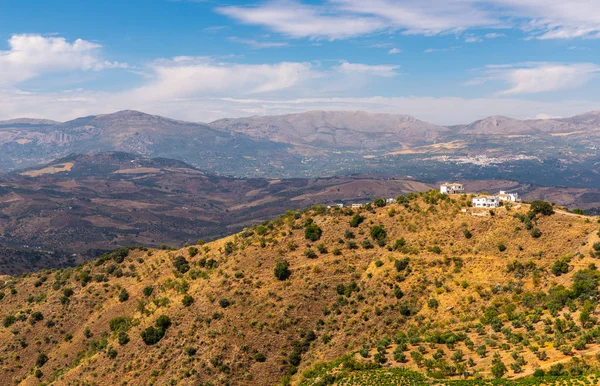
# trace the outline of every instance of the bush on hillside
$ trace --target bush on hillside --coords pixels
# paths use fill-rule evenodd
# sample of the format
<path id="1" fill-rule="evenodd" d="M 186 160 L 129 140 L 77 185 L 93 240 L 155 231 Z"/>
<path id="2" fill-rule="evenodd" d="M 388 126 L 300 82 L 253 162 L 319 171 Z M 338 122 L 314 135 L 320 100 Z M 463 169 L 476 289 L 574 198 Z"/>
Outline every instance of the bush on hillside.
<path id="1" fill-rule="evenodd" d="M 275 267 L 274 270 L 274 274 L 277 279 L 282 281 L 287 279 L 291 276 L 291 272 L 289 268 L 289 263 L 286 259 L 282 259 L 277 262 Z"/>
<path id="2" fill-rule="evenodd" d="M 119 300 L 120 302 L 124 302 L 128 300 L 129 298 L 129 294 L 125 288 L 123 288 L 119 294 Z"/>
<path id="3" fill-rule="evenodd" d="M 305 237 L 306 239 L 314 242 L 320 239 L 322 234 L 322 231 L 320 227 L 316 224 L 314 223 L 310 223 L 312 224 L 308 224 L 305 228 Z"/>
<path id="4" fill-rule="evenodd" d="M 554 210 L 551 204 L 545 201 L 540 200 L 536 200 L 531 203 L 530 209 L 533 214 L 540 214 L 548 216 L 554 214 Z"/>
<path id="5" fill-rule="evenodd" d="M 374 200 L 373 205 L 377 207 L 385 207 L 386 205 L 386 200 L 383 198 L 378 198 Z"/>
<path id="6" fill-rule="evenodd" d="M 185 257 L 181 255 L 180 255 L 175 258 L 173 264 L 177 271 L 183 274 L 187 272 L 190 268 L 189 263 Z"/>
<path id="7" fill-rule="evenodd" d="M 357 213 L 352 217 L 352 218 L 349 225 L 355 228 L 359 226 L 365 219 L 364 217 Z"/>
<path id="8" fill-rule="evenodd" d="M 194 301 L 193 297 L 188 294 L 187 294 L 183 297 L 182 302 L 182 304 L 186 307 L 187 307 L 191 306 L 194 302 Z"/>
<path id="9" fill-rule="evenodd" d="M 384 225 L 376 225 L 371 228 L 370 232 L 370 236 L 371 236 L 373 240 L 378 241 L 385 240 L 386 236 L 387 238 L 387 233 L 383 226 Z"/>

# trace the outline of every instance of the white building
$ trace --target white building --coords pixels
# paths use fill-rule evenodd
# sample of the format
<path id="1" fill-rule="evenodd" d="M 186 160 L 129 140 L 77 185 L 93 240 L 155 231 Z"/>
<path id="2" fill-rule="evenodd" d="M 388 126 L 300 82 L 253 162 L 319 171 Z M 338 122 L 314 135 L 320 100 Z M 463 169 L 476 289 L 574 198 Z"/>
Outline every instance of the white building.
<path id="1" fill-rule="evenodd" d="M 352 210 L 353 209 L 359 209 L 363 207 L 363 204 L 355 204 L 357 203 L 351 205 Z"/>
<path id="2" fill-rule="evenodd" d="M 387 204 L 391 204 L 396 203 L 396 199 L 394 198 L 387 198 L 386 201 Z"/>
<path id="3" fill-rule="evenodd" d="M 478 208 L 496 208 L 500 206 L 500 200 L 498 196 L 479 196 L 481 197 L 476 197 L 472 199 L 472 206 Z"/>
<path id="4" fill-rule="evenodd" d="M 464 193 L 464 188 L 462 184 L 458 183 L 445 183 L 440 185 L 440 193 L 443 194 L 460 194 Z"/>
<path id="5" fill-rule="evenodd" d="M 501 201 L 510 202 L 521 202 L 521 199 L 517 193 L 508 193 L 505 191 L 500 191 L 499 195 L 498 193 L 498 197 Z"/>

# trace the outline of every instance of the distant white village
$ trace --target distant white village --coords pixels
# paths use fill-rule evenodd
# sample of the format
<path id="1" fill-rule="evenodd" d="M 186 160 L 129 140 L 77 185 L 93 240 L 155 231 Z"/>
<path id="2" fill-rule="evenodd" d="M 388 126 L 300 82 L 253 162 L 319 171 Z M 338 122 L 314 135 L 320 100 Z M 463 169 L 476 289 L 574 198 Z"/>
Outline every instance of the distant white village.
<path id="1" fill-rule="evenodd" d="M 479 208 L 497 208 L 501 206 L 501 202 L 512 203 L 519 203 L 522 201 L 518 194 L 504 191 L 499 191 L 499 193 L 495 195 L 480 195 L 472 198 L 472 207 Z M 456 194 L 465 194 L 464 186 L 460 183 L 444 183 L 440 185 L 440 193 L 445 195 Z M 365 207 L 366 204 L 358 203 L 354 203 L 349 206 L 353 209 L 359 209 Z M 386 198 L 386 204 L 391 204 L 396 202 L 396 198 Z M 343 208 L 345 204 L 339 203 L 332 206 L 327 206 L 327 208 L 337 207 L 339 208 Z"/>

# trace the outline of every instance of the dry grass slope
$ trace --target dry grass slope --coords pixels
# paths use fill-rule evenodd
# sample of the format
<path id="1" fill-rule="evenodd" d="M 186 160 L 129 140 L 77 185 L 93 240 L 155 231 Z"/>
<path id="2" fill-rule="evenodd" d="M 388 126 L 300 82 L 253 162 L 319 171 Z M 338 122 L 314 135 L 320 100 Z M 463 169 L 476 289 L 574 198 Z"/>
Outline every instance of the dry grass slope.
<path id="1" fill-rule="evenodd" d="M 0 289 L 0 384 L 122 385 L 235 385 L 314 384 L 315 366 L 349 354 L 354 363 L 413 369 L 430 378 L 492 378 L 504 365 L 503 378 L 519 378 L 537 371 L 578 374 L 593 370 L 600 350 L 600 328 L 596 326 L 597 271 L 589 267 L 596 262 L 597 218 L 557 214 L 525 218 L 530 206 L 496 209 L 493 216 L 471 216 L 467 196 L 441 197 L 435 192 L 409 195 L 405 203 L 354 211 L 316 207 L 303 213 L 292 212 L 241 233 L 211 243 L 178 250 L 121 250 L 76 268 L 41 272 L 7 279 Z M 344 372 L 340 367 L 323 372 L 330 375 Z M 539 229 L 541 236 L 534 238 L 528 227 Z M 281 280 L 274 276 L 276 266 Z"/>

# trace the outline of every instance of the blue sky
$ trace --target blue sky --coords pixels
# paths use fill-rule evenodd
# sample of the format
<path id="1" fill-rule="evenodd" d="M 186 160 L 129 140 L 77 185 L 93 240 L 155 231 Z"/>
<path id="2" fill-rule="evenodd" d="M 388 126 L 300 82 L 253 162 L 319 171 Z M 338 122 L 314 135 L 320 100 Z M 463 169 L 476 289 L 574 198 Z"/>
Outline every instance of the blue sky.
<path id="1" fill-rule="evenodd" d="M 132 109 L 193 121 L 209 121 L 224 117 L 289 113 L 316 109 L 359 110 L 408 114 L 439 124 L 463 123 L 490 115 L 505 115 L 521 118 L 564 116 L 600 109 L 600 0 L 368 0 L 277 0 L 273 1 L 109 0 L 0 0 L 0 120 L 25 116 L 67 120 L 78 116 Z"/>

